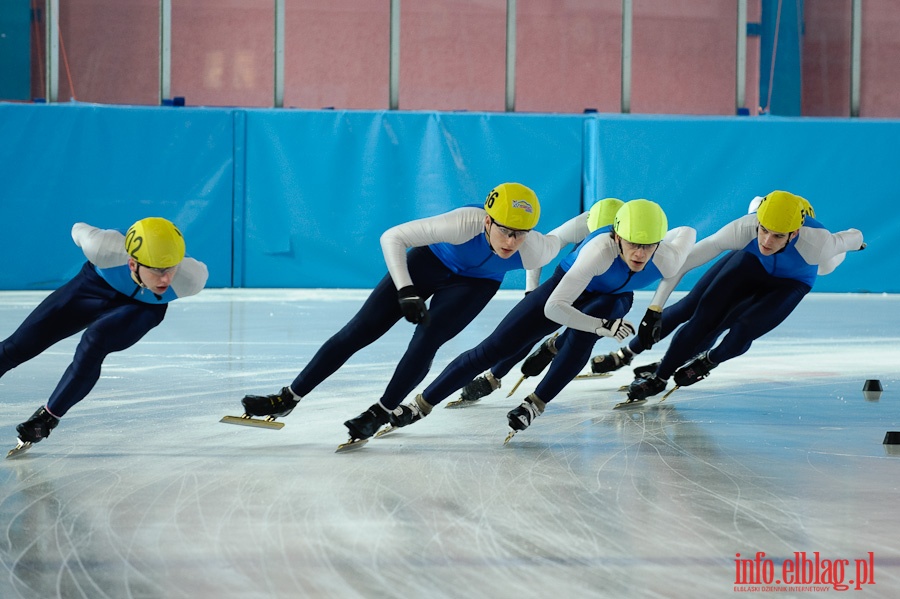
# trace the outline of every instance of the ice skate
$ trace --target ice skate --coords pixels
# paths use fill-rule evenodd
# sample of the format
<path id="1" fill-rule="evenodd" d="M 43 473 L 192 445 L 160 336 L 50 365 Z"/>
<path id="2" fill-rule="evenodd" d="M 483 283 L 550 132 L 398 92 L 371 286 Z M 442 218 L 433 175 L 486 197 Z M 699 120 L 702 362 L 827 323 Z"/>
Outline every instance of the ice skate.
<path id="1" fill-rule="evenodd" d="M 644 405 L 647 403 L 647 399 L 626 399 L 626 400 L 615 404 L 613 407 L 614 410 L 626 409 L 639 407 Z"/>
<path id="2" fill-rule="evenodd" d="M 59 423 L 59 419 L 51 414 L 45 407 L 41 407 L 26 421 L 16 426 L 16 430 L 18 434 L 17 446 L 8 452 L 7 458 L 14 457 L 23 453 L 40 441 L 49 436 L 51 432 Z"/>
<path id="3" fill-rule="evenodd" d="M 504 441 L 504 445 L 508 443 L 515 434 L 528 428 L 537 416 L 543 413 L 546 404 L 532 393 L 519 406 L 508 412 L 507 417 L 511 430 Z"/>
<path id="4" fill-rule="evenodd" d="M 383 428 L 374 435 L 378 438 L 418 421 L 430 414 L 432 407 L 426 402 L 421 394 L 416 396 L 415 400 L 407 404 L 402 404 L 390 413 L 389 418 L 389 425 Z"/>
<path id="5" fill-rule="evenodd" d="M 355 439 L 351 438 L 346 442 L 338 445 L 337 450 L 336 448 L 335 453 L 340 453 L 347 452 L 359 449 L 363 446 L 368 443 L 369 439 Z"/>
<path id="6" fill-rule="evenodd" d="M 650 374 L 654 374 L 657 370 L 661 362 L 655 362 L 640 366 L 634 368 L 633 371 L 635 378 L 644 378 Z"/>
<path id="7" fill-rule="evenodd" d="M 708 377 L 710 373 L 717 365 L 710 360 L 708 356 L 708 352 L 704 352 L 695 357 L 693 360 L 675 371 L 673 376 L 676 386 L 688 386 L 700 381 Z"/>
<path id="8" fill-rule="evenodd" d="M 385 410 L 380 404 L 376 403 L 369 407 L 365 412 L 354 418 L 344 422 L 349 432 L 350 437 L 348 441 L 338 446 L 336 452 L 344 452 L 362 447 L 377 432 L 380 427 L 389 422 L 390 413 Z"/>
<path id="9" fill-rule="evenodd" d="M 649 364 L 636 367 L 633 371 L 635 378 L 645 378 L 649 375 L 655 373 L 661 362 L 655 362 Z M 627 392 L 630 386 L 631 385 L 624 385 L 619 387 L 618 391 L 623 392 Z"/>
<path id="10" fill-rule="evenodd" d="M 464 408 L 472 405 L 495 390 L 501 388 L 501 380 L 496 378 L 489 370 L 482 375 L 474 379 L 464 387 L 459 398 L 446 404 L 445 408 Z"/>
<path id="11" fill-rule="evenodd" d="M 612 373 L 599 373 L 587 372 L 576 375 L 575 380 L 585 380 L 603 378 L 608 378 L 612 376 Z"/>
<path id="12" fill-rule="evenodd" d="M 268 416 L 264 418 L 255 418 L 246 413 L 241 416 L 233 416 L 227 415 L 221 418 L 219 422 L 224 423 L 263 428 L 274 430 L 279 430 L 284 427 L 284 422 L 276 422 L 277 416 Z"/>
<path id="13" fill-rule="evenodd" d="M 634 355 L 626 346 L 605 355 L 596 356 L 590 360 L 591 372 L 594 374 L 610 373 L 630 364 Z"/>
<path id="14" fill-rule="evenodd" d="M 9 450 L 7 454 L 7 459 L 16 457 L 22 454 L 32 447 L 33 443 L 25 441 L 24 442 L 21 438 L 17 438 L 17 446 Z"/>
<path id="15" fill-rule="evenodd" d="M 558 352 L 555 346 L 555 341 L 560 333 L 554 333 L 551 337 L 547 338 L 543 343 L 524 360 L 521 366 L 522 375 L 506 397 L 511 397 L 526 378 L 539 375 L 548 366 Z"/>
<path id="16" fill-rule="evenodd" d="M 219 422 L 278 430 L 284 427 L 284 423 L 276 422 L 277 418 L 288 415 L 300 401 L 288 387 L 284 387 L 279 393 L 265 396 L 248 395 L 241 400 L 244 408 L 244 413 L 241 417 L 231 416 L 224 416 Z"/>
<path id="17" fill-rule="evenodd" d="M 670 395 L 680 388 L 680 386 L 679 385 L 675 385 L 672 389 L 666 392 L 661 398 L 659 403 L 661 403 L 667 399 Z"/>
<path id="18" fill-rule="evenodd" d="M 628 399 L 615 405 L 613 409 L 619 409 L 627 407 L 635 407 L 646 402 L 647 398 L 656 395 L 664 390 L 667 385 L 667 381 L 660 378 L 651 372 L 646 377 L 637 379 L 632 382 L 628 389 Z"/>

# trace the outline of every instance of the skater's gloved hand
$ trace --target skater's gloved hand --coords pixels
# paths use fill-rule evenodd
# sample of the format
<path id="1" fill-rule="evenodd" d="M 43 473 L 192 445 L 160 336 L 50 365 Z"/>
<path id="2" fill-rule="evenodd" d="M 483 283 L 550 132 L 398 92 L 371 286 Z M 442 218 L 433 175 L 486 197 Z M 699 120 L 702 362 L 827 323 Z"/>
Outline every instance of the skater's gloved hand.
<path id="1" fill-rule="evenodd" d="M 594 330 L 598 336 L 609 337 L 614 337 L 620 342 L 635 333 L 635 328 L 631 323 L 620 318 L 613 320 L 604 320 L 604 325 Z"/>
<path id="2" fill-rule="evenodd" d="M 644 350 L 651 349 L 654 344 L 660 341 L 661 335 L 661 326 L 662 310 L 657 306 L 650 306 L 646 312 L 639 326 L 638 333 L 638 338 Z"/>
<path id="3" fill-rule="evenodd" d="M 420 324 L 426 325 L 430 322 L 430 317 L 423 298 L 419 296 L 414 286 L 410 285 L 398 290 L 398 298 L 402 313 L 406 320 L 414 324 Z"/>

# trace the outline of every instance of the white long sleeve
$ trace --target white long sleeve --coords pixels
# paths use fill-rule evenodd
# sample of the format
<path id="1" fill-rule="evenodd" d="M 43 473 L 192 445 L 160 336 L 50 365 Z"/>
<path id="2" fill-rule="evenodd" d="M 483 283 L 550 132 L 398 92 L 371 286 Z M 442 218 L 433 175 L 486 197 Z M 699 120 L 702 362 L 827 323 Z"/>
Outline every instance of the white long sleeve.
<path id="1" fill-rule="evenodd" d="M 463 244 L 478 235 L 484 234 L 484 222 L 485 212 L 482 208 L 464 207 L 437 216 L 414 220 L 392 227 L 382 234 L 380 242 L 389 273 L 397 290 L 413 284 L 406 261 L 406 253 L 409 248 L 420 247 L 443 242 L 455 245 Z M 557 236 L 544 235 L 536 231 L 529 231 L 519 250 L 524 269 L 535 269 L 547 264 L 560 252 L 560 240 Z"/>

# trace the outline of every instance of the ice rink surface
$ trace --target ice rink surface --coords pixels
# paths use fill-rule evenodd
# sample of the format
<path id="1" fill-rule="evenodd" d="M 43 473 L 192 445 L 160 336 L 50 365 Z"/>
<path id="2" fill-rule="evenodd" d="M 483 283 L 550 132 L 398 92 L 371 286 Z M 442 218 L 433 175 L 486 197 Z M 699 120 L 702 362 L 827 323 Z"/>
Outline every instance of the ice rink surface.
<path id="1" fill-rule="evenodd" d="M 323 342 L 350 318 L 367 294 L 357 290 L 208 290 L 171 305 L 166 321 L 135 346 L 108 358 L 96 389 L 64 418 L 51 436 L 20 457 L 0 461 L 0 597 L 7 599 L 89 598 L 176 598 L 587 597 L 633 598 L 730 597 L 751 590 L 803 597 L 849 585 L 852 597 L 900 597 L 900 456 L 883 443 L 886 431 L 900 431 L 900 296 L 811 294 L 778 329 L 754 344 L 749 353 L 715 369 L 709 379 L 635 410 L 612 410 L 631 374 L 629 368 L 607 379 L 573 381 L 532 426 L 503 447 L 507 413 L 537 384 L 531 378 L 508 400 L 518 369 L 504 380 L 502 389 L 467 410 L 437 409 L 426 419 L 351 453 L 333 453 L 347 437 L 343 422 L 377 401 L 411 335 L 412 326 L 403 321 L 303 400 L 278 431 L 220 424 L 225 414 L 241 415 L 239 399 L 247 393 L 272 393 L 289 383 Z M 0 438 L 14 446 L 15 426 L 43 404 L 71 359 L 77 336 L 0 378 Z M 481 341 L 522 294 L 503 290 L 479 318 L 439 353 L 426 383 L 457 354 Z M 0 338 L 9 335 L 46 293 L 0 292 Z M 861 390 L 866 379 L 879 379 L 885 390 L 878 401 L 866 400 Z M 782 581 L 785 560 L 798 563 L 809 576 Z M 651 296 L 638 293 L 631 319 L 637 323 Z M 665 342 L 633 363 L 657 360 Z M 596 354 L 615 346 L 607 339 L 596 343 Z"/>

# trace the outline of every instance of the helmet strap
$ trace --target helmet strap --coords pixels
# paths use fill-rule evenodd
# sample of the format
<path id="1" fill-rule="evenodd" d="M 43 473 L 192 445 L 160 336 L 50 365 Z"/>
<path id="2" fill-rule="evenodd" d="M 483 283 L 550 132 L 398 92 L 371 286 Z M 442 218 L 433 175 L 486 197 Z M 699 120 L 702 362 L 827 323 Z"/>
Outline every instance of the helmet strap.
<path id="1" fill-rule="evenodd" d="M 496 255 L 496 251 L 493 247 L 490 236 L 490 228 L 494 223 L 493 218 L 488 215 L 486 219 L 490 222 L 485 225 L 484 233 L 488 244 L 490 249 L 491 249 L 492 253 Z"/>
<path id="2" fill-rule="evenodd" d="M 131 258 L 134 263 L 134 267 L 131 271 L 131 276 L 133 280 L 139 287 L 143 288 L 147 288 L 146 283 L 145 285 L 140 276 L 139 270 L 141 265 L 138 261 Z"/>
<path id="3" fill-rule="evenodd" d="M 782 249 L 775 253 L 779 253 L 785 251 L 793 240 L 799 235 L 798 231 L 795 231 L 788 234 L 785 244 Z"/>
<path id="4" fill-rule="evenodd" d="M 133 274 L 133 278 L 141 288 L 147 289 L 148 287 L 142 280 L 139 273 L 140 264 L 139 263 L 136 269 Z"/>
<path id="5" fill-rule="evenodd" d="M 612 231 L 610 233 L 614 240 L 618 248 L 619 256 L 624 260 L 624 250 L 622 244 L 622 238 L 618 234 Z"/>

